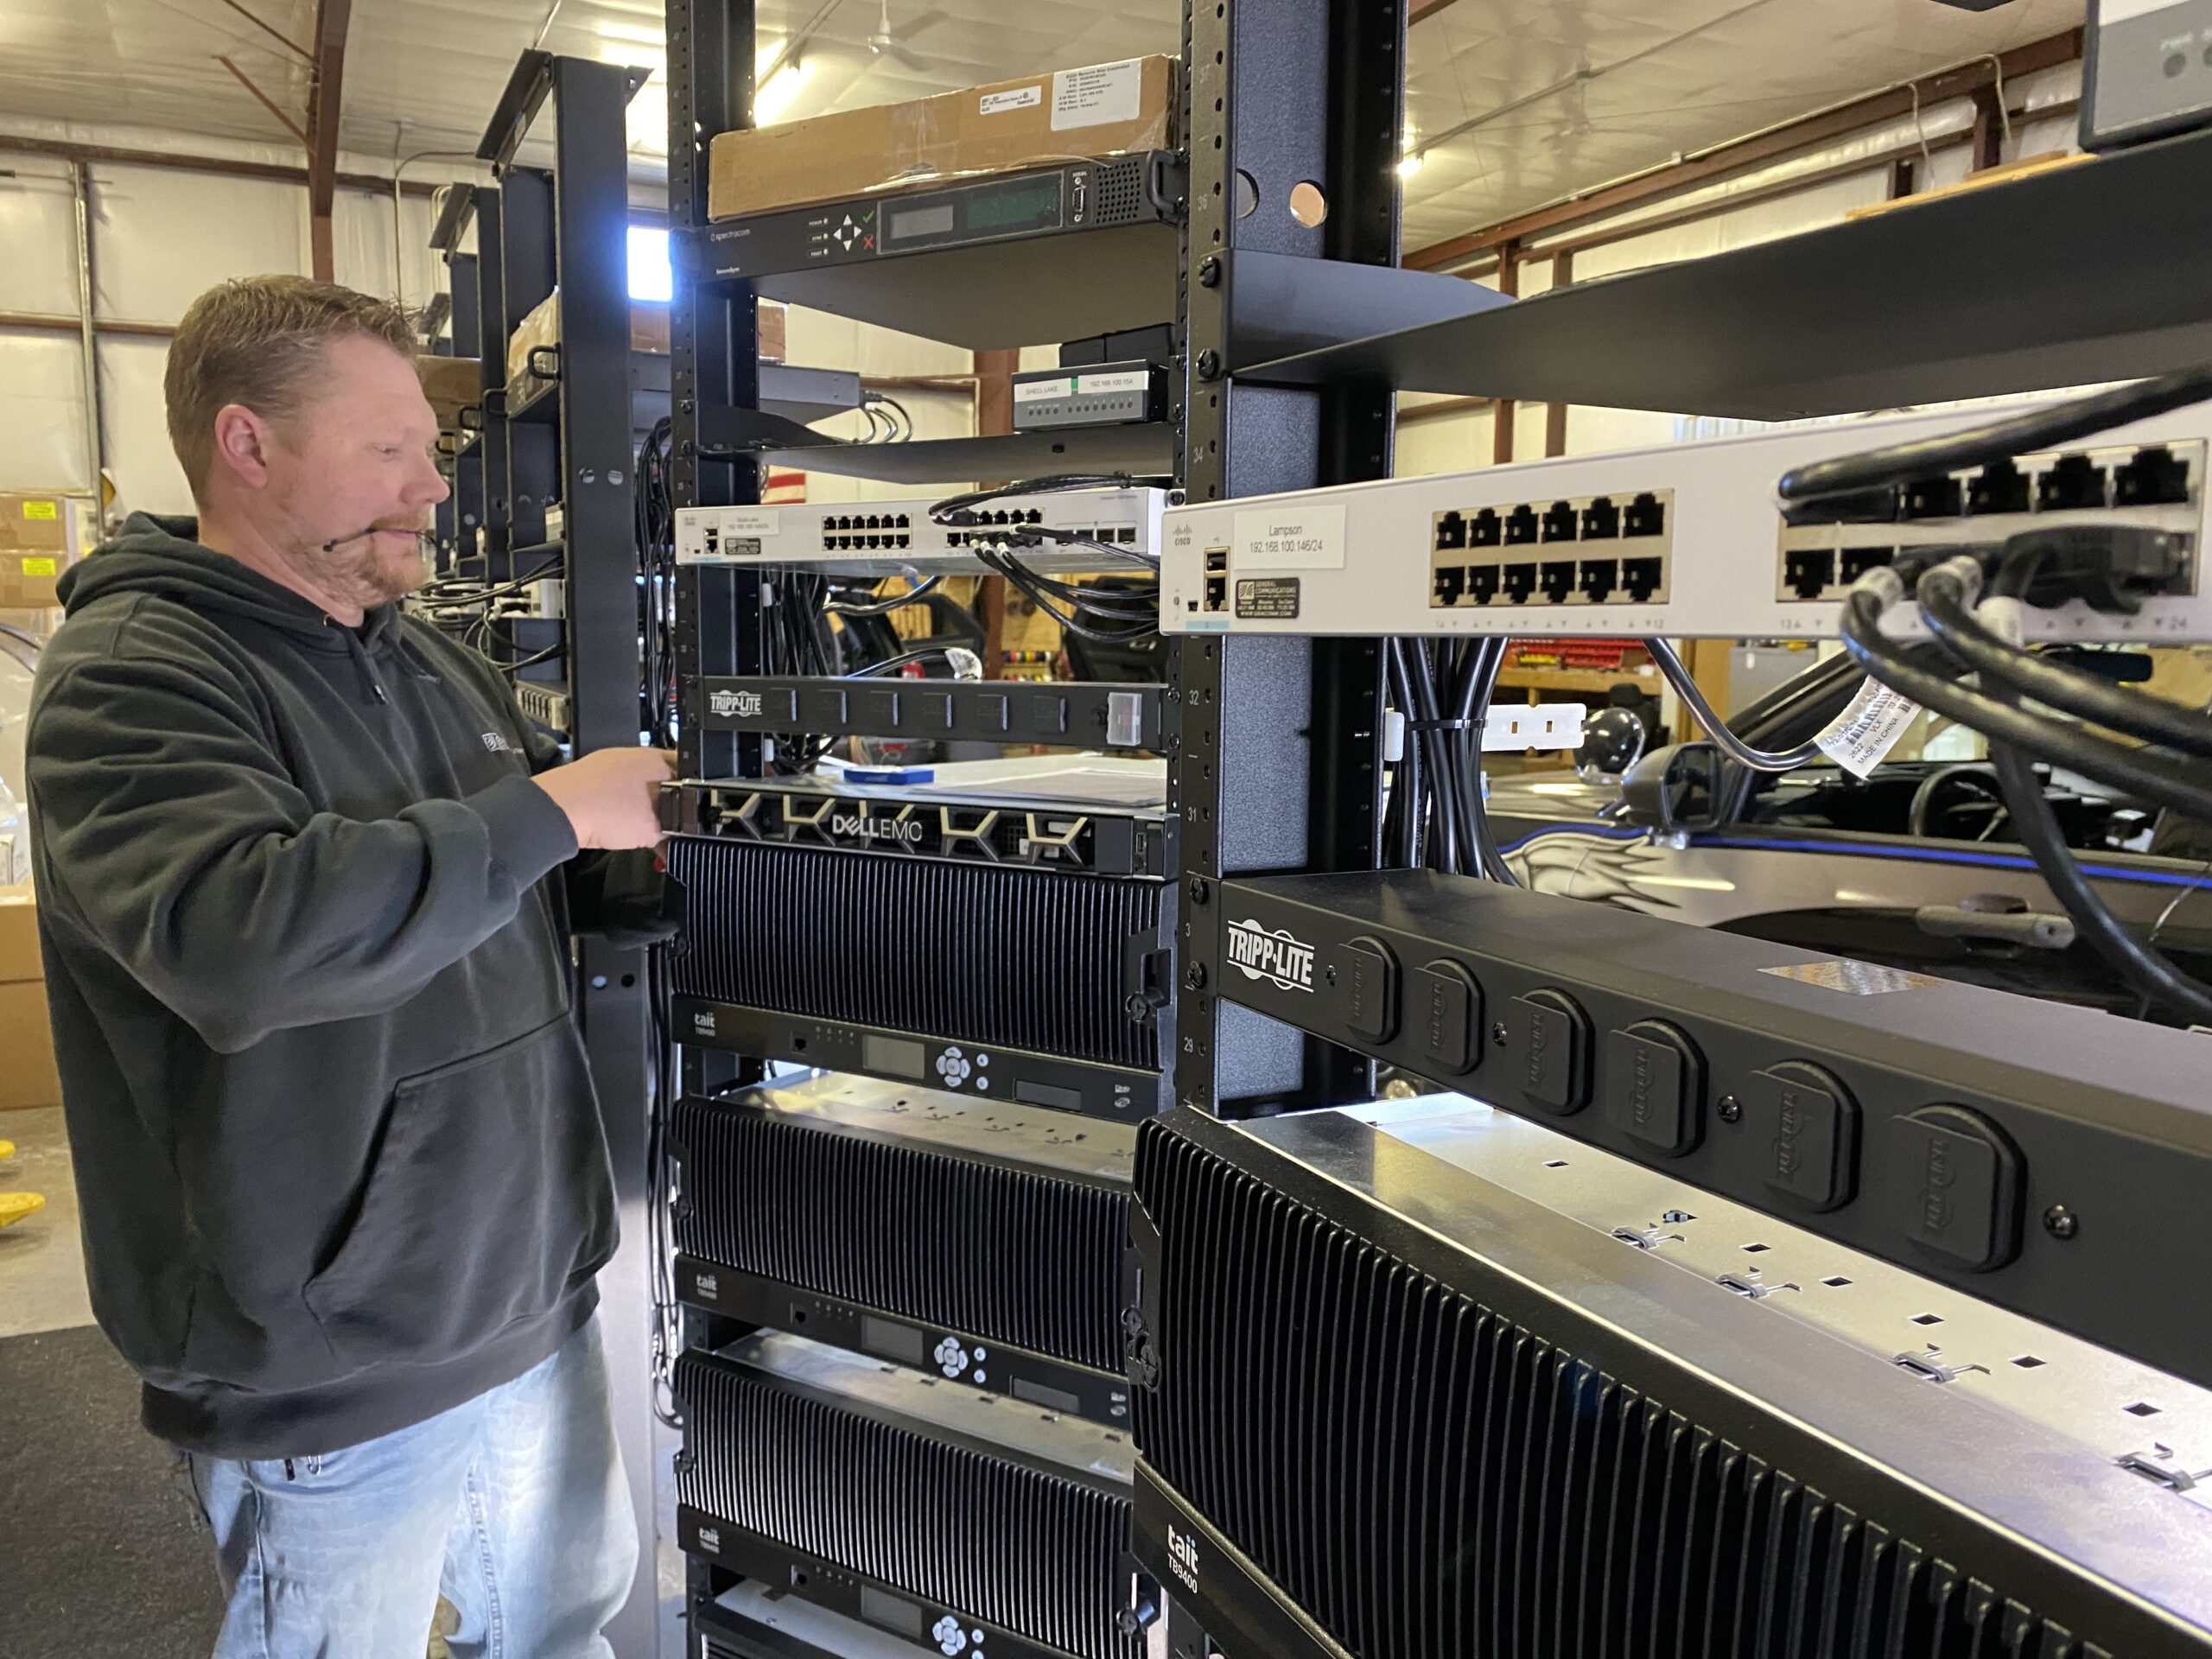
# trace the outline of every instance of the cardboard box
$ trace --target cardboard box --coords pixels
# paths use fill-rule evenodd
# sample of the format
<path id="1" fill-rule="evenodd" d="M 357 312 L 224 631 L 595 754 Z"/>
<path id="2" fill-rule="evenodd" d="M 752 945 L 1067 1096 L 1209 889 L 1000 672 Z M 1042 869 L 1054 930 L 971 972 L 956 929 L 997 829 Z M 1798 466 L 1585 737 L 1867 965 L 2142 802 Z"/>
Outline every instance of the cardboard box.
<path id="1" fill-rule="evenodd" d="M 561 340 L 560 295 L 557 289 L 524 317 L 510 335 L 506 356 L 509 412 L 524 404 L 548 383 L 529 369 L 531 353 L 542 346 L 557 346 Z M 665 302 L 632 301 L 630 307 L 630 342 L 632 352 L 668 356 L 671 350 L 671 307 Z"/>
<path id="2" fill-rule="evenodd" d="M 1058 160 L 1174 147 L 1174 59 L 1151 56 L 1023 78 L 905 103 L 841 111 L 805 121 L 716 134 L 710 149 L 709 219 L 718 220 L 880 192 L 907 190 L 963 175 L 1005 170 Z"/>
<path id="3" fill-rule="evenodd" d="M 31 888 L 27 885 L 0 887 L 0 1052 L 9 1062 L 0 1068 L 0 1110 L 56 1106 L 61 1102 L 37 938 L 36 908 Z"/>
<path id="4" fill-rule="evenodd" d="M 441 430 L 458 430 L 460 409 L 480 403 L 482 365 L 479 359 L 427 354 L 417 356 L 416 366 L 425 396 L 436 413 Z"/>
<path id="5" fill-rule="evenodd" d="M 46 493 L 0 493 L 0 610 L 32 610 L 56 605 L 55 582 L 62 572 L 98 544 L 99 515 L 92 499 Z"/>

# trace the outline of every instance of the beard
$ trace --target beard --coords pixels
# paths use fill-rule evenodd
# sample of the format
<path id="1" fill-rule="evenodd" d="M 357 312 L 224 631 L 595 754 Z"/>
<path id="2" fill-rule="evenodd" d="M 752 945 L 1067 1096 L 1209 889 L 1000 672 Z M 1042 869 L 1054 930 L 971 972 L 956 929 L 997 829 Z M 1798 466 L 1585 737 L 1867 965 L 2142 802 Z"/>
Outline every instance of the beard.
<path id="1" fill-rule="evenodd" d="M 332 597 L 367 610 L 401 599 L 423 586 L 430 571 L 417 535 L 421 526 L 414 523 L 388 522 L 377 525 L 379 533 L 356 535 L 329 548 L 318 542 L 302 550 L 302 562 Z"/>

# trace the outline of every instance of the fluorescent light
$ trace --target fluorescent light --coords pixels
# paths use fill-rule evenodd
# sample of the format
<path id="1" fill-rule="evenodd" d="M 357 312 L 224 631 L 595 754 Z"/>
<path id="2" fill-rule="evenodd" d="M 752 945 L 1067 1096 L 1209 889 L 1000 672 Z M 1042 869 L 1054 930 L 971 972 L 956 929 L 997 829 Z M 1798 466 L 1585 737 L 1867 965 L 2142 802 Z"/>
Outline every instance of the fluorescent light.
<path id="1" fill-rule="evenodd" d="M 1396 162 L 1395 170 L 1398 177 L 1402 180 L 1412 179 L 1421 168 L 1424 162 L 1424 154 L 1415 151 L 1404 156 Z"/>
<path id="2" fill-rule="evenodd" d="M 810 66 L 804 58 L 794 57 L 787 60 L 754 92 L 753 116 L 756 125 L 771 124 L 779 118 L 797 96 L 810 72 Z"/>
<path id="3" fill-rule="evenodd" d="M 673 289 L 668 229 L 632 225 L 627 227 L 627 287 L 629 297 L 636 301 L 671 301 Z"/>

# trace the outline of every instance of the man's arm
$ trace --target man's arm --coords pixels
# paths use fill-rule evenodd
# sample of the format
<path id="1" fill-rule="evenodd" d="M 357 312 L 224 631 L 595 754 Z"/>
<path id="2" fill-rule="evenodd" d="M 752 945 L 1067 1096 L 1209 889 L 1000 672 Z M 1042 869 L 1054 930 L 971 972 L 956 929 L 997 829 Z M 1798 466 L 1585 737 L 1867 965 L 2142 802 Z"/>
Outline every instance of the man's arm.
<path id="1" fill-rule="evenodd" d="M 398 1004 L 508 922 L 531 886 L 578 849 L 570 814 L 531 779 L 514 774 L 463 800 L 429 800 L 375 823 L 315 810 L 279 762 L 243 689 L 222 676 L 171 659 L 115 657 L 75 663 L 41 698 L 29 735 L 29 787 L 46 871 L 97 938 L 148 989 L 220 1052 L 240 1051 L 273 1031 L 378 1013 Z"/>

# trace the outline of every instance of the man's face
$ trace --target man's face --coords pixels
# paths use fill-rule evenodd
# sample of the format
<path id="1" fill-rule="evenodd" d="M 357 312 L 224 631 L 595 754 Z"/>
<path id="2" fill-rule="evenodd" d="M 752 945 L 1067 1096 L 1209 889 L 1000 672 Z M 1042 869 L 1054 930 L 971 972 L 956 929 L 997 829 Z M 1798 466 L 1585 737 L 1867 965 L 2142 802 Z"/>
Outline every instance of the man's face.
<path id="1" fill-rule="evenodd" d="M 429 529 L 432 510 L 449 492 L 433 460 L 438 426 L 411 362 L 379 340 L 357 335 L 330 343 L 318 386 L 294 417 L 271 423 L 266 450 L 268 505 L 281 527 L 282 545 L 334 597 L 368 608 L 398 598 L 421 586 L 428 572 L 416 532 Z"/>

